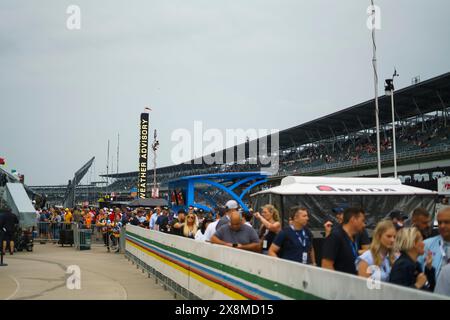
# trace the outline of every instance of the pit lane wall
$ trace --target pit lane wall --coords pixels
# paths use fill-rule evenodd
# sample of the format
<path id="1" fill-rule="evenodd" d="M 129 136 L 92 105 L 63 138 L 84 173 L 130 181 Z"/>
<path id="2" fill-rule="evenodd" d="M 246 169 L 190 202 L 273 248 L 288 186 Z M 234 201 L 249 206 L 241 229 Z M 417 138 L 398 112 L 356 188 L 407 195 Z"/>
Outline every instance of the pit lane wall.
<path id="1" fill-rule="evenodd" d="M 381 283 L 380 288 L 368 289 L 367 281 L 358 277 L 270 257 L 264 255 L 179 237 L 130 225 L 126 225 L 126 254 L 130 255 L 142 265 L 155 269 L 161 274 L 196 296 L 202 299 L 234 299 L 267 300 L 292 299 L 303 300 L 326 299 L 359 299 L 386 300 L 409 299 L 445 299 L 445 297 L 389 284 Z"/>

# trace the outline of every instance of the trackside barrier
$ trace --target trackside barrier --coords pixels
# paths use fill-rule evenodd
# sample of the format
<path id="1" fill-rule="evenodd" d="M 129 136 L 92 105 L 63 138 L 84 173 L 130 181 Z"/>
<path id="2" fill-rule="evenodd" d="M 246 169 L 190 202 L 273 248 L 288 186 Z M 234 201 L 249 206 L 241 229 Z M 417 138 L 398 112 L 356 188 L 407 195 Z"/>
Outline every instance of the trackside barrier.
<path id="1" fill-rule="evenodd" d="M 413 300 L 446 299 L 446 297 L 381 282 L 379 288 L 369 289 L 367 280 L 355 276 L 279 259 L 259 254 L 184 238 L 134 226 L 126 225 L 126 257 L 149 274 L 155 275 L 156 281 L 160 280 L 177 294 L 188 299 L 267 299 L 271 300 L 284 299 L 297 299 L 302 300 L 309 299 L 392 300 L 402 299 Z"/>

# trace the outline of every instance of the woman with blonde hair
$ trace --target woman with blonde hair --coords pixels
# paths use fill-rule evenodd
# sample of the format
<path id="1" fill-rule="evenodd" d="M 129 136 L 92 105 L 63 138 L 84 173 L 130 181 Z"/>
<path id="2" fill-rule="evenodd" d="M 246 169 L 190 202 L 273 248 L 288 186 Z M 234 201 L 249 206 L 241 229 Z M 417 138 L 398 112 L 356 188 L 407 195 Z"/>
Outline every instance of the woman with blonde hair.
<path id="1" fill-rule="evenodd" d="M 262 207 L 262 215 L 258 211 L 253 216 L 261 222 L 261 226 L 259 234 L 261 240 L 262 252 L 266 255 L 275 237 L 281 230 L 281 226 L 279 213 L 277 209 L 272 205 L 268 204 Z"/>
<path id="2" fill-rule="evenodd" d="M 395 244 L 396 230 L 392 220 L 384 220 L 378 223 L 374 231 L 372 241 L 368 250 L 358 257 L 355 262 L 357 271 L 359 276 L 387 282 L 388 281 L 392 266 L 395 260 L 394 246 Z"/>
<path id="3" fill-rule="evenodd" d="M 198 225 L 197 221 L 197 217 L 194 213 L 190 212 L 189 212 L 186 218 L 186 222 L 184 223 L 183 230 L 183 235 L 186 237 L 194 239 L 198 229 L 197 225 Z"/>
<path id="4" fill-rule="evenodd" d="M 425 254 L 423 238 L 421 233 L 417 228 L 413 227 L 414 228 L 402 228 L 397 234 L 395 247 L 400 253 L 400 257 L 395 262 L 392 268 L 389 281 L 392 283 L 423 290 L 433 291 L 435 286 L 435 270 L 432 266 L 432 253 L 428 251 L 425 261 L 425 270 L 422 270 L 421 266 L 417 261 L 418 257 Z"/>

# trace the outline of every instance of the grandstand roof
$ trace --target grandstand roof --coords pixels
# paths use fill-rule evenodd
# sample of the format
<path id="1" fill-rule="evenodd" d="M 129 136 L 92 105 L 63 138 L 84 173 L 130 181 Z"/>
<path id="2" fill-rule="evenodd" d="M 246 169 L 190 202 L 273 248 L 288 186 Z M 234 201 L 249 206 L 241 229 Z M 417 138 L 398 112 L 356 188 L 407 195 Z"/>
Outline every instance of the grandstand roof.
<path id="1" fill-rule="evenodd" d="M 187 176 L 174 179 L 170 181 L 169 182 L 169 183 L 182 181 L 189 180 L 211 179 L 212 180 L 216 179 L 223 180 L 232 180 L 238 178 L 261 177 L 265 177 L 269 176 L 269 173 L 261 172 L 232 172 L 230 173 L 207 174 L 201 175 Z"/>
<path id="2" fill-rule="evenodd" d="M 367 101 L 308 122 L 279 132 L 279 146 L 281 150 L 317 141 L 367 129 L 371 129 L 375 127 L 375 109 L 374 98 Z M 395 91 L 395 108 L 397 119 L 401 120 L 450 107 L 450 72 L 399 90 Z M 379 98 L 379 117 L 381 125 L 392 122 L 391 104 L 389 96 L 384 95 Z M 107 176 L 114 178 L 123 178 L 137 176 L 137 171 L 125 173 L 111 174 Z M 181 165 L 173 165 L 164 167 L 158 169 L 160 173 L 169 172 L 176 167 L 179 169 Z"/>
<path id="3" fill-rule="evenodd" d="M 324 139 L 344 134 L 359 131 L 365 129 L 370 129 L 375 127 L 375 107 L 374 98 L 367 101 L 320 118 L 280 132 L 280 148 L 283 146 L 302 145 L 310 142 L 309 136 L 313 136 L 317 140 Z M 395 110 L 398 118 L 403 119 L 443 109 L 443 103 L 446 107 L 450 107 L 450 72 L 439 76 L 402 89 L 395 92 Z M 389 96 L 384 95 L 379 98 L 379 114 L 380 124 L 384 124 L 392 122 L 391 103 Z"/>

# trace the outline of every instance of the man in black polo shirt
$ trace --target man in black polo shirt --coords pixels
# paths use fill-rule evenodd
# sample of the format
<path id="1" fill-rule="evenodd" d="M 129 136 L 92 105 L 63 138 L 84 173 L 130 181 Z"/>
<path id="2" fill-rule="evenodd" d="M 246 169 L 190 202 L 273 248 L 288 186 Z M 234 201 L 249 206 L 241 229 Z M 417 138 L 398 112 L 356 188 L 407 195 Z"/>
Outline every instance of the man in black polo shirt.
<path id="1" fill-rule="evenodd" d="M 329 237 L 326 238 L 324 243 L 322 255 L 322 267 L 328 269 L 357 275 L 355 264 L 355 261 L 358 256 L 358 252 L 360 245 L 357 235 L 363 231 L 365 227 L 365 215 L 364 210 L 356 208 L 347 208 L 344 212 L 344 218 L 342 227 L 334 228 Z"/>
<path id="2" fill-rule="evenodd" d="M 174 218 L 172 222 L 171 230 L 172 234 L 180 236 L 184 235 L 182 234 L 184 226 L 185 220 L 186 211 L 184 209 L 180 209 L 178 212 L 177 218 Z"/>
<path id="3" fill-rule="evenodd" d="M 291 209 L 290 216 L 292 223 L 277 234 L 268 251 L 268 255 L 298 262 L 305 264 L 311 264 L 316 265 L 313 244 L 313 234 L 306 227 L 309 219 L 307 209 L 304 208 L 295 207 Z"/>

